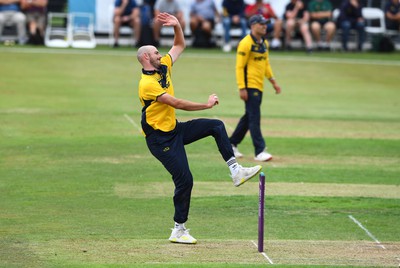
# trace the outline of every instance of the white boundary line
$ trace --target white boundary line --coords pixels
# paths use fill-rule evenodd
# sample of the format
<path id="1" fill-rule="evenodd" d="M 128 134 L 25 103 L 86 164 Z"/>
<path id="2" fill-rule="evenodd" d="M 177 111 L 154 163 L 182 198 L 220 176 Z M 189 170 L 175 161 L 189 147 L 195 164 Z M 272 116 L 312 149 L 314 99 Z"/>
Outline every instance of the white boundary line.
<path id="1" fill-rule="evenodd" d="M 273 262 L 268 256 L 265 252 L 261 252 L 262 255 L 268 260 L 270 264 L 275 264 Z M 251 241 L 256 248 L 258 248 L 258 246 L 252 239 Z"/>
<path id="2" fill-rule="evenodd" d="M 124 117 L 137 129 L 140 134 L 141 132 L 141 128 L 136 123 L 129 115 L 125 114 L 124 113 Z"/>
<path id="3" fill-rule="evenodd" d="M 362 229 L 365 231 L 368 236 L 378 244 L 378 246 L 384 249 L 386 249 L 384 245 L 382 245 L 380 241 L 371 233 L 356 219 L 351 215 L 348 215 L 348 217 Z"/>
<path id="4" fill-rule="evenodd" d="M 119 56 L 123 57 L 130 56 L 136 56 L 136 51 L 129 52 L 127 51 L 121 51 L 95 50 L 71 49 L 53 49 L 45 48 L 47 49 L 39 48 L 5 48 L 0 48 L 0 52 L 22 53 L 51 54 L 64 54 L 87 55 L 96 55 Z M 307 62 L 336 63 L 348 64 L 369 65 L 396 66 L 400 66 L 400 62 L 399 61 L 364 59 L 333 58 L 311 57 L 305 57 L 301 56 L 297 57 L 293 56 L 278 55 L 274 55 L 270 58 L 273 60 L 298 61 L 303 62 Z M 234 57 L 234 54 L 199 54 L 192 52 L 186 52 L 181 57 L 190 58 L 217 59 Z"/>

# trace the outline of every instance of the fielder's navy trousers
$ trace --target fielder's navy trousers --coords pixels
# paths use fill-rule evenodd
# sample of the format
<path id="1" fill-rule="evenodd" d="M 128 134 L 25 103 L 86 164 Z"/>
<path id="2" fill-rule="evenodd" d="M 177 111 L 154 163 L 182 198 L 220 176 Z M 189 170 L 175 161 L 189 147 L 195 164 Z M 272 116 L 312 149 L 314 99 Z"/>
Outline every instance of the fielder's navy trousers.
<path id="1" fill-rule="evenodd" d="M 150 151 L 164 166 L 172 176 L 173 181 L 175 185 L 175 190 L 173 199 L 175 208 L 174 221 L 178 223 L 184 223 L 187 221 L 189 212 L 192 187 L 193 187 L 193 177 L 190 170 L 184 146 L 198 140 L 211 135 L 215 140 L 220 153 L 224 160 L 227 161 L 234 155 L 225 127 L 222 121 L 213 119 L 196 119 L 186 122 L 178 122 L 176 128 L 170 132 L 155 131 L 146 137 L 147 145 Z"/>
<path id="2" fill-rule="evenodd" d="M 248 94 L 248 99 L 245 103 L 245 114 L 241 118 L 239 122 L 230 139 L 231 144 L 237 146 L 243 139 L 249 130 L 255 150 L 255 155 L 257 155 L 262 152 L 263 152 L 266 146 L 264 139 L 262 135 L 260 125 L 261 113 L 260 109 L 262 101 L 262 92 L 256 89 L 247 88 Z"/>

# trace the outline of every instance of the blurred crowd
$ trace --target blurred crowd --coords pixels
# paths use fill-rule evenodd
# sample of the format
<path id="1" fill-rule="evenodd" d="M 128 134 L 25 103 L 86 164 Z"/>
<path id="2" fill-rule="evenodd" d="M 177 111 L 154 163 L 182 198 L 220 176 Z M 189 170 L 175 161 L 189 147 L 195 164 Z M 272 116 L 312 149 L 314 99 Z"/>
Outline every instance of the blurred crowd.
<path id="1" fill-rule="evenodd" d="M 27 43 L 32 44 L 43 44 L 44 40 L 44 32 L 46 24 L 46 19 L 48 0 L 0 0 L 0 36 L 2 36 L 4 28 L 15 25 L 17 30 L 18 40 L 19 45 Z"/>
<path id="2" fill-rule="evenodd" d="M 161 12 L 167 12 L 177 17 L 185 33 L 189 32 L 193 47 L 216 47 L 214 31 L 217 24 L 222 24 L 223 28 L 221 49 L 226 52 L 232 51 L 231 30 L 236 28 L 241 32 L 238 38 L 243 37 L 249 32 L 248 18 L 256 14 L 261 14 L 268 20 L 267 35 L 271 49 L 291 50 L 293 38 L 301 39 L 305 51 L 310 52 L 314 50 L 330 50 L 332 41 L 336 35 L 340 35 L 341 48 L 345 51 L 349 50 L 349 37 L 352 31 L 357 33 L 357 43 L 356 50 L 362 50 L 366 39 L 365 28 L 366 24 L 362 11 L 364 7 L 361 0 L 343 0 L 339 8 L 335 8 L 330 0 L 288 0 L 284 13 L 277 15 L 269 1 L 265 0 L 254 0 L 251 5 L 244 0 L 189 0 L 189 16 L 185 16 L 181 0 L 114 0 L 113 29 L 114 47 L 119 47 L 120 27 L 126 25 L 133 29 L 135 45 L 138 47 L 145 44 L 160 45 L 161 25 L 154 18 Z M 0 0 L 0 38 L 5 27 L 16 26 L 19 44 L 43 44 L 46 22 L 48 0 Z M 383 10 L 387 29 L 398 33 L 400 29 L 400 0 L 386 0 Z"/>

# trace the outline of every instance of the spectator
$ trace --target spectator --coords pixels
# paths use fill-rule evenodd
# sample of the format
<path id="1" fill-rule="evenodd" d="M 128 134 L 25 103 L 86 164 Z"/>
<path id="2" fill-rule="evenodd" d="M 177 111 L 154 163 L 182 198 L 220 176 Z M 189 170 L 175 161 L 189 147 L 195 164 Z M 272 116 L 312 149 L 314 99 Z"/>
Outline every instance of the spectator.
<path id="1" fill-rule="evenodd" d="M 157 0 L 155 4 L 154 11 L 154 17 L 155 17 L 159 16 L 157 15 L 163 12 L 168 13 L 175 16 L 178 20 L 183 32 L 185 31 L 185 27 L 186 23 L 185 21 L 184 14 L 180 5 L 177 0 Z M 155 45 L 156 46 L 158 46 L 160 38 L 161 23 L 157 20 L 156 20 L 153 26 Z"/>
<path id="2" fill-rule="evenodd" d="M 384 10 L 385 12 L 386 24 L 386 28 L 390 30 L 395 30 L 400 31 L 400 1 L 398 0 L 390 0 L 386 5 Z"/>
<path id="3" fill-rule="evenodd" d="M 230 43 L 231 39 L 230 32 L 231 26 L 239 26 L 241 29 L 241 40 L 247 33 L 247 21 L 244 13 L 245 9 L 245 5 L 244 0 L 224 0 L 222 4 L 223 9 L 222 20 L 224 31 L 224 39 L 223 52 L 231 52 L 231 45 Z"/>
<path id="4" fill-rule="evenodd" d="M 135 1 L 136 0 L 115 0 L 114 19 L 114 48 L 120 47 L 118 42 L 120 34 L 120 28 L 122 25 L 126 25 L 132 28 L 134 32 L 135 39 L 138 45 L 140 39 L 141 27 L 140 10 Z"/>
<path id="5" fill-rule="evenodd" d="M 364 20 L 362 16 L 362 8 L 361 4 L 359 0 L 344 0 L 340 8 L 339 24 L 342 30 L 342 47 L 344 51 L 348 51 L 348 41 L 351 29 L 355 29 L 358 34 L 358 41 L 357 50 L 362 52 L 362 47 L 365 40 L 365 24 Z"/>
<path id="6" fill-rule="evenodd" d="M 291 0 L 291 2 L 286 6 L 285 11 L 284 17 L 286 21 L 286 33 L 285 42 L 287 50 L 291 50 L 291 40 L 295 30 L 297 26 L 303 38 L 306 46 L 306 51 L 311 54 L 312 50 L 312 40 L 311 35 L 309 31 L 309 13 L 305 8 L 304 4 L 302 0 Z"/>
<path id="7" fill-rule="evenodd" d="M 26 44 L 26 15 L 21 12 L 19 4 L 20 4 L 20 0 L 0 0 L 0 38 L 3 32 L 4 26 L 13 25 L 15 24 L 17 26 L 18 44 Z"/>
<path id="8" fill-rule="evenodd" d="M 156 42 L 154 36 L 154 30 L 153 26 L 154 22 L 154 8 L 156 0 L 141 0 L 141 4 L 139 8 L 140 18 L 140 34 L 139 39 L 136 44 L 137 48 L 138 47 L 145 45 L 156 45 Z"/>
<path id="9" fill-rule="evenodd" d="M 238 150 L 237 145 L 241 143 L 249 130 L 253 144 L 256 161 L 268 161 L 272 159 L 272 155 L 265 151 L 267 148 L 262 134 L 260 125 L 261 121 L 261 106 L 264 87 L 264 76 L 268 79 L 277 94 L 281 93 L 281 89 L 274 77 L 274 75 L 269 60 L 269 47 L 268 43 L 264 38 L 266 34 L 268 21 L 260 14 L 250 17 L 249 21 L 251 32 L 244 38 L 240 41 L 237 49 L 236 60 L 236 80 L 239 90 L 239 96 L 244 101 L 245 107 L 245 113 L 241 118 L 230 138 L 230 142 L 236 158 L 244 157 Z"/>
<path id="10" fill-rule="evenodd" d="M 47 10 L 48 0 L 21 0 L 21 7 L 26 15 L 28 25 L 29 35 L 28 43 L 35 45 L 40 45 L 44 44 L 44 39 L 46 23 L 46 16 Z"/>
<path id="11" fill-rule="evenodd" d="M 220 16 L 216 7 L 214 0 L 196 0 L 191 4 L 190 13 L 190 25 L 191 31 L 194 36 L 193 47 L 211 47 L 215 45 L 211 40 L 212 36 L 212 32 L 215 26 L 215 22 L 219 21 Z"/>
<path id="12" fill-rule="evenodd" d="M 330 45 L 335 33 L 336 29 L 335 24 L 332 19 L 332 3 L 328 0 L 311 0 L 308 6 L 308 10 L 310 14 L 311 30 L 312 34 L 314 38 L 317 43 L 318 50 L 330 50 Z M 322 28 L 326 33 L 326 37 L 325 42 L 321 42 L 321 34 Z"/>
<path id="13" fill-rule="evenodd" d="M 269 23 L 267 25 L 267 33 L 273 32 L 273 39 L 271 43 L 271 49 L 278 49 L 282 46 L 280 39 L 282 28 L 283 20 L 279 19 L 275 12 L 269 3 L 263 3 L 263 0 L 255 0 L 257 1 L 253 4 L 246 7 L 245 12 L 247 18 L 257 14 L 261 14 L 263 15 L 265 19 L 269 20 Z"/>

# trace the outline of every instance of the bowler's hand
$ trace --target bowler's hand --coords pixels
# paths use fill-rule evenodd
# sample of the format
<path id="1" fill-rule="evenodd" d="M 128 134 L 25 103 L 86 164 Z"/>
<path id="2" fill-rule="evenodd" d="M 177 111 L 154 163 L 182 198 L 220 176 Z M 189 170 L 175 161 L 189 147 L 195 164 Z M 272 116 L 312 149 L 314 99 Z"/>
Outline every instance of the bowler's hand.
<path id="1" fill-rule="evenodd" d="M 219 104 L 219 100 L 217 95 L 215 94 L 213 94 L 209 96 L 208 103 L 208 105 L 211 109 L 214 106 Z"/>
<path id="2" fill-rule="evenodd" d="M 174 26 L 179 25 L 179 22 L 176 17 L 168 13 L 162 12 L 164 13 L 160 13 L 157 17 L 157 20 L 161 22 L 163 26 Z"/>

